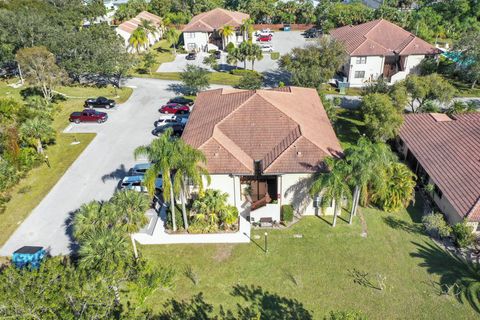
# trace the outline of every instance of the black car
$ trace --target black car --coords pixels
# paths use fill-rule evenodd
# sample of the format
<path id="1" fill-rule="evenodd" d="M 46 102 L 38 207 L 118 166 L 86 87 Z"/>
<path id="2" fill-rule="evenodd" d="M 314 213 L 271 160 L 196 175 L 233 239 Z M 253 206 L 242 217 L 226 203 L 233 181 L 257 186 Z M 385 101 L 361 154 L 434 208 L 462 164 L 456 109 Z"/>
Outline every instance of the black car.
<path id="1" fill-rule="evenodd" d="M 106 97 L 100 97 L 96 98 L 90 98 L 85 101 L 84 107 L 87 108 L 103 108 L 108 109 L 116 106 L 116 104 L 114 100 L 105 98 Z"/>
<path id="2" fill-rule="evenodd" d="M 195 102 L 191 99 L 190 99 L 183 97 L 176 97 L 169 100 L 168 103 L 175 103 L 185 105 L 191 106 Z"/>
<path id="3" fill-rule="evenodd" d="M 220 59 L 221 57 L 221 51 L 218 50 L 214 52 L 215 56 L 216 59 Z"/>
<path id="4" fill-rule="evenodd" d="M 305 31 L 303 34 L 305 38 L 316 38 L 320 36 L 321 34 L 321 30 L 313 27 Z"/>
<path id="5" fill-rule="evenodd" d="M 164 133 L 167 129 L 168 128 L 172 128 L 173 132 L 172 136 L 180 137 L 182 134 L 184 130 L 184 125 L 180 124 L 165 124 L 167 125 L 157 127 L 154 129 L 153 129 L 151 133 L 156 136 L 158 136 Z"/>
<path id="6" fill-rule="evenodd" d="M 191 52 L 187 54 L 186 59 L 187 60 L 196 60 L 196 54 L 195 52 Z"/>

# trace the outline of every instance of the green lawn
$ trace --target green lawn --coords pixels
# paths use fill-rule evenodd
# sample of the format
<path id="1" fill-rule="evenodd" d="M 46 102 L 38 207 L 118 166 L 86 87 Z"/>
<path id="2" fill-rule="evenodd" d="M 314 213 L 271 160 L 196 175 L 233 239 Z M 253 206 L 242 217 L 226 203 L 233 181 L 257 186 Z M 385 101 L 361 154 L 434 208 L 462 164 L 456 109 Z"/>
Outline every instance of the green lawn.
<path id="1" fill-rule="evenodd" d="M 80 98 L 71 98 L 60 103 L 60 111 L 55 115 L 55 119 L 53 125 L 57 133 L 57 140 L 55 145 L 50 146 L 45 150 L 49 158 L 50 168 L 44 164 L 30 171 L 25 178 L 20 181 L 11 191 L 12 198 L 7 205 L 5 212 L 0 215 L 0 245 L 3 245 L 18 226 L 41 201 L 75 160 L 94 138 L 96 134 L 66 134 L 61 132 L 69 123 L 68 118 L 69 114 L 74 111 L 83 109 L 84 97 L 103 96 L 115 98 L 118 102 L 122 102 L 126 101 L 132 92 L 132 88 L 125 88 L 118 90 L 111 88 L 71 87 L 59 87 L 56 91 L 72 96 Z M 0 82 L 0 97 L 9 96 L 20 100 L 20 89 L 13 89 L 7 86 L 5 82 Z M 76 139 L 81 144 L 70 145 Z"/>
<path id="2" fill-rule="evenodd" d="M 344 149 L 351 145 L 357 142 L 360 137 L 362 133 L 362 129 L 364 125 L 361 119 L 360 111 L 356 110 L 342 109 L 337 109 L 337 120 L 334 125 L 335 131 L 339 140 L 340 140 L 341 144 Z"/>
<path id="3" fill-rule="evenodd" d="M 437 247 L 422 231 L 415 208 L 409 208 L 409 212 L 405 211 L 394 214 L 388 214 L 372 209 L 363 209 L 368 232 L 367 238 L 361 237 L 362 227 L 357 217 L 352 226 L 341 219 L 334 230 L 329 224 L 330 218 L 305 217 L 289 229 L 281 230 L 254 230 L 252 235 L 259 235 L 260 239 L 249 244 L 227 245 L 186 245 L 142 246 L 139 251 L 158 266 L 170 265 L 177 269 L 176 287 L 168 291 L 159 291 L 147 300 L 147 304 L 156 311 L 162 310 L 164 301 L 171 298 L 178 300 L 187 299 L 198 293 L 203 293 L 206 302 L 214 305 L 218 309 L 220 305 L 228 309 L 235 309 L 237 303 L 247 307 L 245 300 L 233 292 L 233 286 L 257 286 L 270 293 L 263 296 L 265 303 L 259 308 L 268 308 L 269 303 L 274 303 L 275 295 L 298 300 L 312 313 L 314 319 L 320 319 L 331 310 L 357 310 L 366 314 L 369 319 L 478 319 L 478 315 L 466 300 L 440 294 L 440 285 L 446 284 L 451 285 L 453 277 L 468 277 L 468 270 Z M 188 265 L 199 278 L 198 285 L 194 285 L 184 272 Z M 368 274 L 364 286 L 354 282 L 355 272 Z M 263 252 L 263 232 L 268 231 L 268 253 Z M 377 274 L 385 278 L 385 290 L 378 290 Z M 304 238 L 293 238 L 300 233 Z"/>
<path id="4" fill-rule="evenodd" d="M 238 84 L 242 76 L 234 75 L 229 73 L 219 72 L 211 72 L 209 75 L 209 80 L 210 84 L 229 85 L 234 86 Z M 155 72 L 151 74 L 135 74 L 136 77 L 151 78 L 166 80 L 171 80 L 180 81 L 180 72 Z"/>
<path id="5" fill-rule="evenodd" d="M 167 40 L 163 39 L 154 44 L 149 50 L 149 51 L 154 53 L 156 62 L 151 69 L 154 72 L 156 72 L 161 64 L 165 62 L 170 62 L 174 61 L 175 57 L 173 50 Z M 140 60 L 138 64 L 133 71 L 135 76 L 149 76 L 148 71 L 143 66 L 142 55 L 138 55 L 139 60 Z"/>

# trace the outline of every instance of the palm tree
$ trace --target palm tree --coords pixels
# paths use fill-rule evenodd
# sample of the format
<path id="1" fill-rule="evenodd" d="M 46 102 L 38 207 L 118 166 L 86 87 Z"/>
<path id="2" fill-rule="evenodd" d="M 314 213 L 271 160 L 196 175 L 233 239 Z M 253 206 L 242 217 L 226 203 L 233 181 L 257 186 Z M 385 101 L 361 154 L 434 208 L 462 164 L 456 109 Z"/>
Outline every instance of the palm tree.
<path id="1" fill-rule="evenodd" d="M 150 206 L 150 202 L 148 198 L 145 194 L 133 191 L 134 190 L 123 190 L 115 193 L 110 202 L 113 204 L 116 211 L 118 221 L 124 231 L 130 234 L 137 232 L 148 223 L 148 217 L 144 214 Z"/>
<path id="2" fill-rule="evenodd" d="M 140 53 L 140 48 L 145 48 L 148 43 L 148 36 L 147 32 L 143 27 L 139 26 L 134 30 L 129 39 L 129 46 L 136 49 L 137 53 Z"/>
<path id="3" fill-rule="evenodd" d="M 84 204 L 79 208 L 74 217 L 73 226 L 74 226 L 73 233 L 76 240 L 80 241 L 88 235 L 93 233 L 98 230 L 103 229 L 108 229 L 112 223 L 114 219 L 112 219 L 111 214 L 113 212 L 106 204 L 96 201 L 89 202 L 91 203 Z"/>
<path id="4" fill-rule="evenodd" d="M 193 202 L 192 209 L 195 213 L 195 218 L 198 220 L 206 220 L 210 222 L 210 224 L 216 224 L 219 218 L 228 208 L 227 202 L 228 198 L 228 194 L 218 190 L 211 189 L 207 189 L 204 195 L 198 199 Z"/>
<path id="5" fill-rule="evenodd" d="M 235 65 L 235 68 L 237 68 L 238 61 L 239 61 L 238 57 L 238 53 L 239 49 L 237 48 L 233 48 L 228 54 L 226 59 L 227 63 L 231 65 Z"/>
<path id="6" fill-rule="evenodd" d="M 150 44 L 149 37 L 150 34 L 155 34 L 153 33 L 157 32 L 157 27 L 150 21 L 145 19 L 141 19 L 141 24 L 140 22 L 139 27 L 143 28 L 145 30 L 147 37 L 147 43 Z"/>
<path id="7" fill-rule="evenodd" d="M 244 41 L 249 40 L 247 41 L 252 42 L 252 35 L 254 30 L 253 25 L 254 22 L 253 19 L 245 19 L 241 22 L 243 23 L 240 28 L 243 34 L 243 39 Z"/>
<path id="8" fill-rule="evenodd" d="M 341 204 L 344 198 L 351 199 L 351 191 L 347 182 L 347 178 L 350 171 L 349 165 L 342 159 L 328 158 L 324 160 L 329 172 L 319 174 L 318 178 L 311 185 L 310 192 L 313 197 L 319 194 L 322 196 L 322 203 L 325 204 L 335 201 L 334 216 L 332 227 L 336 226 L 337 217 L 341 209 Z"/>
<path id="9" fill-rule="evenodd" d="M 199 186 L 199 193 L 203 194 L 203 177 L 206 177 L 208 185 L 210 182 L 210 175 L 204 166 L 206 162 L 206 157 L 201 151 L 194 148 L 187 144 L 182 140 L 178 140 L 178 151 L 180 155 L 179 160 L 176 166 L 176 170 L 174 178 L 174 188 L 179 191 L 181 196 L 182 211 L 185 229 L 188 229 L 188 222 L 186 210 L 187 185 L 186 180 L 190 180 L 193 185 Z"/>
<path id="10" fill-rule="evenodd" d="M 250 47 L 248 43 L 246 42 L 242 42 L 239 46 L 235 52 L 238 60 L 244 63 L 244 69 L 246 69 L 246 60 L 248 59 L 250 51 Z"/>
<path id="11" fill-rule="evenodd" d="M 391 162 L 395 160 L 395 156 L 386 144 L 382 143 L 374 143 L 363 137 L 358 140 L 357 144 L 346 149 L 344 153 L 346 161 L 351 168 L 351 174 L 349 177 L 349 184 L 354 188 L 353 201 L 350 216 L 350 224 L 355 215 L 361 198 L 363 206 L 368 203 L 369 195 L 369 190 L 374 187 L 380 190 L 385 188 L 386 175 L 386 170 Z"/>
<path id="12" fill-rule="evenodd" d="M 178 43 L 180 35 L 180 33 L 177 29 L 173 28 L 169 28 L 165 34 L 165 39 L 172 45 L 173 45 L 174 50 L 174 54 L 176 54 L 176 44 Z"/>
<path id="13" fill-rule="evenodd" d="M 255 44 L 250 44 L 249 56 L 248 60 L 250 60 L 252 64 L 252 70 L 254 70 L 254 64 L 255 60 L 262 60 L 263 58 L 263 54 L 261 49 L 259 45 Z"/>
<path id="14" fill-rule="evenodd" d="M 225 51 L 226 43 L 229 37 L 235 34 L 235 28 L 229 25 L 226 25 L 222 27 L 224 28 L 219 29 L 219 33 L 221 37 L 222 35 L 222 46 Z"/>
<path id="15" fill-rule="evenodd" d="M 134 152 L 135 159 L 141 156 L 145 156 L 153 165 L 145 172 L 145 184 L 149 193 L 153 196 L 155 192 L 155 181 L 160 173 L 162 176 L 163 198 L 170 203 L 170 210 L 172 215 L 173 231 L 177 230 L 175 219 L 175 201 L 171 176 L 171 172 L 174 168 L 180 156 L 177 145 L 177 139 L 172 136 L 172 129 L 168 128 L 160 137 L 153 140 L 150 145 L 137 147 Z"/>
<path id="16" fill-rule="evenodd" d="M 21 135 L 28 140 L 32 141 L 32 145 L 36 146 L 37 153 L 43 154 L 44 152 L 42 141 L 54 135 L 54 129 L 50 125 L 50 121 L 43 119 L 39 117 L 34 117 L 36 118 L 26 120 L 21 126 L 20 129 Z"/>

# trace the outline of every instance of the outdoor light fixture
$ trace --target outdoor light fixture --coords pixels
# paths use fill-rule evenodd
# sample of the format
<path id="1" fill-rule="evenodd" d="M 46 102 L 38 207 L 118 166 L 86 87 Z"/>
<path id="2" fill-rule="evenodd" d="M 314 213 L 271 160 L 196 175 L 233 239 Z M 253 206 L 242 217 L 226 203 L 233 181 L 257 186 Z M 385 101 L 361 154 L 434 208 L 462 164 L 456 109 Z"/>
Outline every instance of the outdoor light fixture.
<path id="1" fill-rule="evenodd" d="M 265 253 L 269 252 L 268 251 L 268 240 L 267 242 L 268 237 L 268 233 L 266 232 L 264 233 L 265 239 Z"/>

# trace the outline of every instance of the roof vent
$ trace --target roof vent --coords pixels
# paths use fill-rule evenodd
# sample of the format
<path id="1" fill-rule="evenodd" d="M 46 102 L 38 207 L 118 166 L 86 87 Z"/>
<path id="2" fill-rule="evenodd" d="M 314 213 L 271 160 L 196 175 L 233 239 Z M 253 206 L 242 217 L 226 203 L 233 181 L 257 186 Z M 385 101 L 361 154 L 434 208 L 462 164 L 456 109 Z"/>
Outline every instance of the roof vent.
<path id="1" fill-rule="evenodd" d="M 298 157 L 302 156 L 302 152 L 300 151 L 298 151 L 297 154 L 297 156 L 300 156 Z"/>
<path id="2" fill-rule="evenodd" d="M 454 120 L 447 115 L 448 114 L 438 113 L 430 113 L 430 116 L 437 122 L 445 122 L 452 121 Z"/>
<path id="3" fill-rule="evenodd" d="M 214 154 L 215 157 L 218 157 L 219 154 L 216 152 Z"/>

